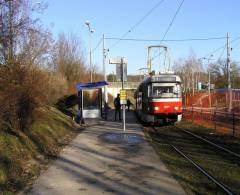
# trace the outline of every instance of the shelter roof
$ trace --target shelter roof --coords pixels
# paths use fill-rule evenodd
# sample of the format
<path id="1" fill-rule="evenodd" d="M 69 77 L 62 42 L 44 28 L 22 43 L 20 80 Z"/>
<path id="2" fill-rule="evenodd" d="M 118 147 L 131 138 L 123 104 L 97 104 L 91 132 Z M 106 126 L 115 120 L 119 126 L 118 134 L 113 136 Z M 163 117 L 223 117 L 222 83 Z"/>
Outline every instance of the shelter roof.
<path id="1" fill-rule="evenodd" d="M 76 86 L 77 91 L 83 90 L 86 89 L 92 89 L 101 88 L 106 85 L 107 85 L 109 84 L 105 81 L 100 81 L 98 82 L 81 83 L 77 83 Z"/>

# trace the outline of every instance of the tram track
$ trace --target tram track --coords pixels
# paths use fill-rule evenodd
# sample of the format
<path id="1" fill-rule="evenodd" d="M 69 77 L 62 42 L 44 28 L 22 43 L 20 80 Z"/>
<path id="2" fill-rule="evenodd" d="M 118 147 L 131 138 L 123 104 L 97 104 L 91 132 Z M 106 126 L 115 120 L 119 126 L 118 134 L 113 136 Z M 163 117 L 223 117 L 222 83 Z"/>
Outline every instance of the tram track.
<path id="1" fill-rule="evenodd" d="M 189 131 L 176 126 L 176 124 L 174 127 L 180 130 L 189 135 L 190 135 L 195 138 L 199 140 L 201 140 L 201 141 L 213 146 L 218 149 L 223 151 L 233 156 L 238 158 L 240 161 L 240 154 L 238 154 L 228 149 L 213 142 L 207 139 L 195 134 L 195 133 Z"/>
<path id="2" fill-rule="evenodd" d="M 181 148 L 177 145 L 172 143 L 170 140 L 171 139 L 164 139 L 165 144 L 167 144 L 176 152 L 186 160 L 200 172 L 215 184 L 223 192 L 230 195 L 235 194 L 232 189 L 218 179 L 216 178 L 218 177 L 214 176 L 207 171 L 202 165 L 196 162 L 196 160 L 194 160 Z M 186 130 L 182 132 L 184 132 L 199 140 L 206 142 L 211 145 L 220 150 L 227 152 L 237 158 L 239 158 L 239 155 L 227 149 L 216 144 L 197 135 Z M 153 129 L 155 132 L 155 133 L 159 134 L 158 129 L 155 127 L 153 127 Z M 182 130 L 184 129 L 178 128 L 176 129 L 180 129 Z M 177 127 L 175 126 L 174 126 L 175 128 Z"/>
<path id="3" fill-rule="evenodd" d="M 188 156 L 184 153 L 178 148 L 175 146 L 171 144 L 168 144 L 176 151 L 195 167 L 203 174 L 209 179 L 212 181 L 220 188 L 229 195 L 233 195 L 234 194 L 231 189 L 224 184 L 215 177 L 209 173 L 200 165 L 194 161 Z"/>

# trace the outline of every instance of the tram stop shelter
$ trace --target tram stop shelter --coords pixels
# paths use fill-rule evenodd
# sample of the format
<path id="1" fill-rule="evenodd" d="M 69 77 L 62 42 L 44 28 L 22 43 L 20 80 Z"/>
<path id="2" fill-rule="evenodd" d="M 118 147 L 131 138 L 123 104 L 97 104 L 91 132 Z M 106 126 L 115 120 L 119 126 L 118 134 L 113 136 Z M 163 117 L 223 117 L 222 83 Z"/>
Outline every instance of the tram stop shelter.
<path id="1" fill-rule="evenodd" d="M 103 94 L 103 87 L 109 84 L 105 81 L 98 81 L 100 82 L 82 83 L 77 83 L 76 86 L 78 98 L 78 107 L 82 117 L 85 118 L 98 118 L 103 117 L 103 98 L 102 100 Z"/>

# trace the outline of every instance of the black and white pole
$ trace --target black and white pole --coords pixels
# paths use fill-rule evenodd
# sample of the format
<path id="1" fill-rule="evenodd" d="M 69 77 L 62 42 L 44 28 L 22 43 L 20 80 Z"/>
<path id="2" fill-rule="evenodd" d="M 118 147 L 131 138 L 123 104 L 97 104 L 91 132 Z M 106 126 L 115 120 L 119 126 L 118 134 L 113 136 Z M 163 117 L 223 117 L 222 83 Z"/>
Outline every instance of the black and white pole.
<path id="1" fill-rule="evenodd" d="M 123 62 L 123 58 L 121 58 L 121 76 L 122 86 L 122 90 L 124 90 L 124 68 L 123 65 L 124 67 Z M 125 102 L 121 102 L 124 104 L 122 104 L 123 112 L 123 117 L 122 115 L 123 121 L 123 131 L 127 130 L 126 129 L 126 123 L 125 116 L 126 118 L 125 113 Z"/>

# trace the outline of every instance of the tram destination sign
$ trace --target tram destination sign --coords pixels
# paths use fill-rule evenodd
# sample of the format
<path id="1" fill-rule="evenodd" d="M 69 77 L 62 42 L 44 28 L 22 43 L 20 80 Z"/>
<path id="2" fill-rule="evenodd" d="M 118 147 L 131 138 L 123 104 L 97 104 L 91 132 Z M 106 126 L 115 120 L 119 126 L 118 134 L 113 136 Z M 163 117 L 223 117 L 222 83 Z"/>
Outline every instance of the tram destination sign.
<path id="1" fill-rule="evenodd" d="M 153 77 L 151 78 L 153 82 L 161 81 L 164 82 L 175 82 L 176 81 L 176 77 Z"/>

